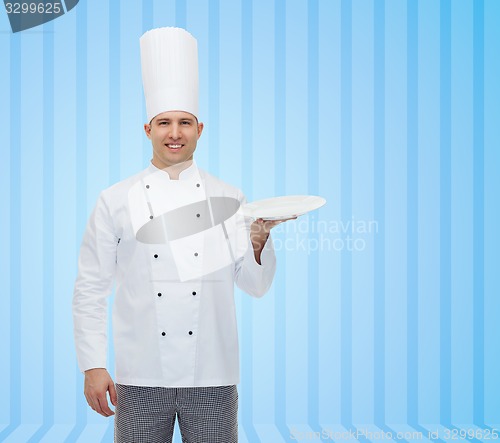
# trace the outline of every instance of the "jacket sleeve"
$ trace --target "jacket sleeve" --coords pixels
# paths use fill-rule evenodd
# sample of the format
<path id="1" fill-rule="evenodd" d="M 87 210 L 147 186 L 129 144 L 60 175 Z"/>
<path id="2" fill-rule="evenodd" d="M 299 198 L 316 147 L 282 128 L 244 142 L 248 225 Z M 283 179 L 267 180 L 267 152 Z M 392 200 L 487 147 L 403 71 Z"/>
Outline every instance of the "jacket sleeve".
<path id="1" fill-rule="evenodd" d="M 261 253 L 261 264 L 258 264 L 255 259 L 254 252 L 250 239 L 250 227 L 253 220 L 248 219 L 245 223 L 245 227 L 247 234 L 248 243 L 245 254 L 236 261 L 235 272 L 235 282 L 238 287 L 249 294 L 255 297 L 262 297 L 268 291 L 272 284 L 276 269 L 276 258 L 272 239 L 270 234 Z M 246 203 L 245 197 L 241 194 L 240 201 L 241 206 Z"/>
<path id="2" fill-rule="evenodd" d="M 79 368 L 83 371 L 94 368 L 106 368 L 107 344 L 107 299 L 112 290 L 116 271 L 116 256 L 119 239 L 115 234 L 109 210 L 101 194 L 88 222 L 81 246 L 78 264 L 78 273 L 74 288 L 73 303 L 74 337 Z"/>

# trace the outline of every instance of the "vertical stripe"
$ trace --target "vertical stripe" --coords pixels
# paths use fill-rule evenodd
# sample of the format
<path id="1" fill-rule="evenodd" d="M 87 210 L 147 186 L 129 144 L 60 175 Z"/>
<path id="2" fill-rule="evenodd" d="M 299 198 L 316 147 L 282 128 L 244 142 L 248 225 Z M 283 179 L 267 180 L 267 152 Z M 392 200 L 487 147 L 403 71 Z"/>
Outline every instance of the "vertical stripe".
<path id="1" fill-rule="evenodd" d="M 407 405 L 408 423 L 414 426 L 418 421 L 418 4 L 416 0 L 408 0 L 407 19 L 407 162 L 407 307 L 407 384 L 408 390 Z"/>
<path id="2" fill-rule="evenodd" d="M 316 196 L 319 192 L 319 107 L 319 40 L 318 29 L 319 21 L 318 0 L 309 0 L 308 5 L 308 120 L 308 177 L 308 193 Z M 308 262 L 308 350 L 309 357 L 308 378 L 308 422 L 311 429 L 317 432 L 321 431 L 319 421 L 319 338 L 320 334 L 319 325 L 319 247 L 315 250 L 310 252 Z M 319 243 L 317 232 L 308 234 L 310 239 L 316 237 Z"/>
<path id="3" fill-rule="evenodd" d="M 275 180 L 275 195 L 285 195 L 286 171 L 286 55 L 286 0 L 275 0 L 274 17 L 274 117 L 275 130 L 274 134 Z M 285 294 L 286 284 L 286 264 L 285 253 L 281 256 L 275 279 L 275 286 L 280 289 L 275 291 L 275 346 L 277 351 L 275 366 L 275 423 L 283 439 L 288 441 L 290 433 L 287 426 L 287 396 L 286 392 L 287 374 L 286 360 L 287 356 L 286 323 L 286 298 Z"/>
<path id="4" fill-rule="evenodd" d="M 303 2 L 298 6 L 289 8 L 286 1 L 286 103 L 287 109 L 285 143 L 286 169 L 281 165 L 283 169 L 283 187 L 285 194 L 306 193 L 308 184 L 307 165 L 308 165 L 307 152 L 311 147 L 308 142 L 311 134 L 307 130 L 308 118 L 307 114 L 308 96 L 308 65 L 307 3 Z M 301 423 L 306 424 L 308 413 L 308 368 L 310 363 L 308 359 L 308 314 L 309 308 L 308 297 L 313 294 L 308 294 L 308 279 L 307 275 L 309 254 L 312 248 L 304 254 L 290 253 L 293 248 L 280 244 L 280 248 L 283 252 L 277 257 L 282 268 L 282 257 L 286 256 L 286 263 L 283 270 L 285 274 L 286 313 L 287 343 L 287 420 L 289 424 Z M 289 229 L 312 221 L 311 213 L 297 221 L 287 222 L 281 226 L 289 231 L 283 237 L 290 237 Z M 299 28 L 293 26 L 298 21 L 304 22 Z M 281 157 L 277 157 L 275 167 L 279 167 Z"/>
<path id="5" fill-rule="evenodd" d="M 152 29 L 154 20 L 153 17 L 153 0 L 143 0 L 142 3 L 142 32 L 144 33 L 148 30 Z"/>
<path id="6" fill-rule="evenodd" d="M 143 21 L 144 5 L 136 2 L 120 2 L 120 17 L 118 35 L 120 41 L 119 64 L 120 68 L 119 89 L 119 102 L 109 103 L 110 108 L 120 108 L 119 120 L 116 124 L 116 128 L 120 125 L 121 143 L 119 147 L 120 157 L 120 163 L 115 162 L 114 172 L 117 178 L 114 182 L 136 173 L 138 169 L 145 165 L 141 148 L 143 140 L 148 140 L 143 131 L 142 127 L 146 119 L 143 110 L 144 101 L 141 75 L 140 52 L 140 38 L 143 33 Z M 109 73 L 109 64 L 117 60 L 108 56 L 106 62 L 102 64 L 102 68 L 107 67 Z M 105 18 L 104 22 L 111 20 L 105 15 L 111 11 L 104 9 L 102 14 Z M 95 95 L 94 86 L 89 84 L 92 95 Z M 108 119 L 108 111 L 104 113 L 103 118 Z M 107 183 L 102 183 L 101 189 L 107 187 Z M 97 58 L 92 64 L 99 63 Z M 112 39 L 108 31 L 107 38 Z"/>
<path id="7" fill-rule="evenodd" d="M 440 70 L 440 421 L 447 426 L 451 425 L 451 381 L 452 377 L 451 368 L 451 7 L 450 0 L 441 0 L 440 9 L 440 59 L 441 63 Z"/>
<path id="8" fill-rule="evenodd" d="M 456 8 L 452 1 L 452 36 L 451 73 L 452 77 L 451 106 L 451 153 L 452 188 L 451 192 L 452 206 L 451 272 L 452 276 L 451 299 L 451 313 L 452 347 L 451 352 L 452 392 L 452 414 L 451 419 L 453 423 L 472 423 L 473 419 L 473 324 L 473 289 L 472 285 L 473 271 L 473 200 L 472 192 L 473 184 L 473 101 L 472 87 L 473 81 L 472 14 L 473 8 L 472 1 L 468 0 L 461 8 Z"/>
<path id="9" fill-rule="evenodd" d="M 186 0 L 176 0 L 175 7 L 175 23 L 177 27 L 186 28 Z"/>
<path id="10" fill-rule="evenodd" d="M 253 21 L 252 16 L 253 10 L 251 1 L 244 1 L 242 5 L 242 46 L 241 50 L 242 56 L 242 136 L 241 140 L 242 152 L 242 168 L 241 172 L 243 189 L 251 190 L 247 194 L 248 201 L 252 201 L 253 177 L 252 150 L 253 146 L 253 80 L 252 76 L 253 62 Z M 244 431 L 248 441 L 255 442 L 260 441 L 253 425 L 253 369 L 253 342 L 252 335 L 253 313 L 252 301 L 249 296 L 242 299 L 242 344 L 244 351 L 242 355 L 242 376 L 245 381 L 241 386 L 244 402 L 241 413 Z M 218 122 L 212 122 L 213 126 L 218 128 Z M 213 101 L 209 99 L 211 107 Z M 209 83 L 212 78 L 209 73 L 210 78 Z"/>
<path id="11" fill-rule="evenodd" d="M 109 54 L 110 59 L 109 68 L 109 117 L 108 122 L 113 125 L 118 125 L 114 129 L 109 131 L 109 140 L 108 144 L 109 154 L 109 176 L 108 174 L 109 185 L 118 182 L 120 177 L 120 165 L 121 127 L 121 122 L 120 85 L 121 81 L 120 76 L 120 19 L 121 11 L 120 0 L 111 0 L 109 18 Z"/>
<path id="12" fill-rule="evenodd" d="M 77 202 L 87 202 L 87 196 L 87 83 L 86 77 L 87 67 L 87 2 L 81 2 L 76 10 L 76 108 L 78 112 L 76 122 L 76 168 L 75 185 L 76 193 L 75 198 Z M 83 393 L 83 377 L 75 363 L 76 390 L 75 394 L 76 408 L 75 426 L 64 443 L 76 442 L 84 429 L 87 421 L 87 406 Z M 85 204 L 76 204 L 76 231 L 75 238 L 77 245 L 75 251 L 79 251 L 82 236 L 87 219 L 87 209 Z"/>
<path id="13" fill-rule="evenodd" d="M 10 259 L 11 255 L 10 247 L 11 243 L 10 224 L 11 191 L 10 186 L 11 178 L 11 154 L 12 150 L 11 139 L 13 133 L 11 129 L 11 107 L 10 103 L 12 91 L 11 72 L 10 60 L 12 59 L 10 52 L 12 45 L 10 34 L 7 38 L 0 39 L 0 52 L 3 56 L 3 62 L 0 66 L 0 77 L 3 81 L 0 85 L 0 101 L 3 105 L 0 109 L 0 146 L 2 146 L 2 161 L 0 165 L 0 198 L 3 208 L 3 217 L 0 217 L 0 242 L 3 246 L 0 250 L 0 267 L 2 271 L 0 275 L 0 292 L 5 295 L 1 298 L 0 311 L 0 335 L 3 339 L 2 344 L 3 357 L 0 363 L 0 379 L 4 380 L 3 397 L 0 403 L 0 420 L 4 425 L 10 422 L 10 401 L 11 393 L 9 388 L 10 384 L 10 370 L 12 351 L 10 344 L 10 333 L 12 325 L 10 314 L 10 297 L 11 287 L 10 274 L 11 266 Z M 0 431 L 0 441 L 5 434 L 5 428 Z"/>
<path id="14" fill-rule="evenodd" d="M 350 239 L 353 243 L 346 246 L 352 251 L 351 289 L 352 349 L 351 375 L 353 423 L 373 423 L 374 369 L 373 353 L 374 341 L 373 331 L 374 289 L 374 271 L 373 267 L 374 233 L 372 229 L 367 229 L 366 235 L 360 235 L 358 226 L 374 219 L 374 192 L 373 188 L 374 158 L 373 134 L 374 136 L 373 92 L 374 80 L 373 76 L 374 62 L 373 43 L 374 35 L 373 22 L 374 6 L 373 2 L 368 4 L 366 10 L 361 2 L 352 2 L 352 65 L 351 69 L 352 81 L 351 89 L 352 93 L 351 154 L 352 161 L 351 220 Z M 358 278 L 361 273 L 364 278 Z"/>
<path id="15" fill-rule="evenodd" d="M 19 221 L 21 217 L 21 136 L 21 87 L 21 36 L 18 32 L 10 37 L 10 77 L 11 81 L 10 100 L 10 113 L 11 119 L 10 123 L 11 143 L 10 170 L 10 188 L 11 192 L 10 207 L 10 297 L 10 413 L 10 420 L 9 425 L 0 435 L 0 440 L 2 440 L 15 430 L 21 423 L 21 338 L 21 254 L 20 250 L 21 240 L 21 225 Z"/>
<path id="16" fill-rule="evenodd" d="M 53 23 L 49 22 L 43 26 L 43 109 L 43 228 L 43 356 L 42 370 L 43 386 L 43 424 L 27 442 L 39 442 L 54 423 L 54 246 L 54 233 L 53 229 L 54 219 L 54 123 L 54 40 Z"/>
<path id="17" fill-rule="evenodd" d="M 374 213 L 378 226 L 378 233 L 375 237 L 374 285 L 375 298 L 373 315 L 374 319 L 374 422 L 379 427 L 383 427 L 385 423 L 385 281 L 385 225 L 384 221 L 385 215 L 385 0 L 380 0 L 374 4 L 374 152 Z"/>
<path id="18" fill-rule="evenodd" d="M 54 400 L 53 396 L 54 384 L 54 260 L 54 134 L 54 30 L 53 23 L 49 23 L 46 27 L 47 31 L 44 35 L 43 86 L 44 90 L 43 141 L 44 162 L 43 167 L 43 241 L 44 261 L 43 272 L 44 286 L 43 291 L 44 307 L 43 318 L 44 338 L 44 415 L 43 413 L 45 429 L 47 430 L 54 424 Z"/>
<path id="19" fill-rule="evenodd" d="M 10 364 L 9 394 L 10 400 L 10 416 L 9 425 L 0 434 L 0 441 L 4 441 L 21 423 L 21 291 L 21 257 L 20 253 L 21 235 L 21 177 L 21 116 L 21 33 L 17 33 L 10 36 L 10 130 L 11 138 L 10 161 L 10 243 L 9 247 L 10 255 L 9 259 L 10 263 Z"/>
<path id="20" fill-rule="evenodd" d="M 286 169 L 287 165 L 286 150 L 286 119 L 287 115 L 286 104 L 286 67 L 287 63 L 286 56 L 286 0 L 276 0 L 275 5 L 274 18 L 275 16 L 274 35 L 275 44 L 274 53 L 275 60 L 274 73 L 274 88 L 275 110 L 274 114 L 275 128 L 275 174 L 275 191 L 277 195 L 283 195 L 286 191 Z"/>
<path id="21" fill-rule="evenodd" d="M 385 329 L 385 371 L 386 385 L 385 389 L 386 415 L 386 423 L 405 423 L 407 419 L 407 362 L 405 358 L 407 351 L 407 300 L 405 296 L 407 289 L 406 263 L 408 250 L 407 239 L 407 216 L 406 173 L 407 153 L 405 148 L 407 141 L 406 115 L 407 111 L 407 68 L 406 64 L 407 50 L 407 6 L 406 2 L 392 2 L 385 8 L 386 32 L 385 51 L 385 112 L 387 122 L 385 126 L 385 178 L 387 190 L 385 197 L 385 229 L 387 233 L 384 246 L 386 267 L 385 276 L 386 285 L 384 294 L 386 303 L 385 312 L 386 316 Z"/>
<path id="22" fill-rule="evenodd" d="M 473 417 L 474 423 L 480 426 L 484 423 L 484 180 L 484 35 L 483 23 L 484 19 L 484 7 L 483 0 L 475 0 L 473 8 L 473 133 L 473 211 L 474 215 L 473 224 L 473 284 L 474 300 L 473 311 L 474 359 L 473 374 L 474 382 Z"/>
<path id="23" fill-rule="evenodd" d="M 153 0 L 142 0 L 142 34 L 149 30 L 153 28 L 154 18 L 154 9 Z M 143 164 L 148 164 L 151 159 L 151 143 L 147 137 L 143 137 L 142 142 Z M 142 100 L 142 115 L 147 116 L 145 104 L 145 100 Z M 140 87 L 142 92 L 142 81 Z"/>
<path id="24" fill-rule="evenodd" d="M 320 82 L 318 91 L 319 97 L 319 152 L 320 157 L 318 175 L 320 179 L 318 194 L 327 199 L 327 204 L 318 211 L 317 225 L 311 225 L 311 229 L 322 224 L 320 235 L 321 246 L 319 275 L 320 279 L 319 316 L 320 327 L 319 346 L 319 365 L 320 377 L 319 381 L 320 423 L 326 427 L 329 423 L 340 423 L 340 357 L 341 353 L 340 348 L 340 254 L 333 244 L 335 240 L 325 227 L 340 219 L 339 197 L 341 193 L 340 184 L 340 155 L 341 147 L 340 140 L 341 114 L 340 95 L 341 91 L 340 78 L 340 2 L 320 2 L 319 17 L 319 72 Z"/>
<path id="25" fill-rule="evenodd" d="M 440 77 L 439 38 L 439 3 L 431 0 L 417 1 L 419 18 L 418 33 L 418 141 L 417 150 L 418 172 L 416 180 L 418 189 L 417 194 L 418 215 L 416 224 L 418 233 L 417 275 L 418 279 L 417 307 L 419 311 L 417 332 L 418 340 L 418 420 L 423 423 L 438 423 L 440 413 L 439 392 L 440 372 L 439 368 L 440 354 L 440 251 L 439 222 L 440 206 L 439 198 L 440 180 L 440 125 L 440 94 L 439 81 Z"/>
<path id="26" fill-rule="evenodd" d="M 484 249 L 484 322 L 485 333 L 484 342 L 484 423 L 500 423 L 500 361 L 498 347 L 500 340 L 500 323 L 497 316 L 500 311 L 500 275 L 498 271 L 498 252 L 500 248 L 500 231 L 497 226 L 500 218 L 500 197 L 498 191 L 500 187 L 500 177 L 498 173 L 500 162 L 500 151 L 498 147 L 500 143 L 500 84 L 498 80 L 500 76 L 500 29 L 498 25 L 500 18 L 500 2 L 493 0 L 487 0 L 484 5 L 484 35 L 488 36 L 484 42 L 484 204 L 484 236 L 485 240 Z M 489 349 L 497 349 L 497 352 L 488 352 Z"/>
<path id="27" fill-rule="evenodd" d="M 352 158 L 351 154 L 352 142 L 352 78 L 351 74 L 352 56 L 352 31 L 351 27 L 352 19 L 352 8 L 350 0 L 342 0 L 341 5 L 341 142 L 341 221 L 351 220 L 352 178 Z M 344 247 L 341 252 L 341 382 L 341 422 L 348 429 L 352 422 L 352 318 L 352 305 L 351 301 L 352 287 L 352 253 Z"/>
<path id="28" fill-rule="evenodd" d="M 219 145 L 220 114 L 219 103 L 219 71 L 220 67 L 219 40 L 219 0 L 214 0 L 209 3 L 209 82 L 209 117 L 210 123 L 209 146 L 209 168 L 211 173 L 218 176 L 220 167 L 219 162 L 219 154 L 220 150 Z"/>

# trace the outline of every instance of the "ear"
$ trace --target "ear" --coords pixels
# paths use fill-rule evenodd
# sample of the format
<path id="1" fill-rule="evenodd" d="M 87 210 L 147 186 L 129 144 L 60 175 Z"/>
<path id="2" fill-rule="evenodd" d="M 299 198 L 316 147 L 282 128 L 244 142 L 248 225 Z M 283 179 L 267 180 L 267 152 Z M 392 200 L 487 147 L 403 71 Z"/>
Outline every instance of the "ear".
<path id="1" fill-rule="evenodd" d="M 202 133 L 204 126 L 205 125 L 201 122 L 199 123 L 198 124 L 198 139 L 199 139 Z"/>
<path id="2" fill-rule="evenodd" d="M 146 135 L 150 140 L 151 138 L 151 125 L 147 123 L 145 123 L 144 126 L 144 130 L 146 134 Z"/>

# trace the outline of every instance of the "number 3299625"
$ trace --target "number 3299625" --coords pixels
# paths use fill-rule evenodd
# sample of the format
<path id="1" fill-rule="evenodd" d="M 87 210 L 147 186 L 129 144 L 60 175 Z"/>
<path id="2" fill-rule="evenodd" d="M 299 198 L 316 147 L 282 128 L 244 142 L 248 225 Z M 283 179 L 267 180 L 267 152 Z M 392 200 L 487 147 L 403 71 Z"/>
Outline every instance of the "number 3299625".
<path id="1" fill-rule="evenodd" d="M 466 429 L 459 429 L 455 428 L 453 429 L 445 429 L 443 437 L 444 440 L 474 439 L 483 440 L 496 440 L 499 438 L 498 429 L 482 429 L 478 428 Z"/>
<path id="2" fill-rule="evenodd" d="M 6 12 L 9 14 L 58 14 L 62 12 L 61 5 L 59 2 L 49 3 L 45 4 L 41 3 L 19 3 L 5 3 Z"/>

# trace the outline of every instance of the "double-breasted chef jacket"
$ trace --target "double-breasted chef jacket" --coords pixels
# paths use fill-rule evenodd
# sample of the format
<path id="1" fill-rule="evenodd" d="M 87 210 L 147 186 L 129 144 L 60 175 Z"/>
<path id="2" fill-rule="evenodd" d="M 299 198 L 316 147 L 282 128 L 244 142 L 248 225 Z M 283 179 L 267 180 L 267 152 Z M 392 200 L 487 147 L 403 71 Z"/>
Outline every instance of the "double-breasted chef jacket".
<path id="1" fill-rule="evenodd" d="M 256 263 L 249 236 L 250 220 L 235 222 L 238 213 L 227 223 L 207 224 L 211 227 L 172 241 L 149 235 L 146 241 L 139 241 L 138 231 L 146 229 L 147 223 L 179 206 L 179 196 L 197 209 L 197 202 L 210 201 L 211 197 L 221 197 L 244 204 L 245 198 L 241 191 L 198 168 L 194 162 L 179 174 L 179 180 L 171 180 L 168 174 L 152 165 L 138 174 L 118 183 L 102 192 L 88 222 L 81 246 L 73 300 L 74 331 L 78 363 L 81 371 L 107 367 L 107 301 L 116 281 L 116 292 L 113 307 L 113 332 L 115 355 L 115 381 L 121 384 L 141 386 L 183 387 L 232 385 L 239 383 L 239 354 L 234 296 L 234 284 L 252 296 L 260 297 L 270 288 L 275 273 L 276 261 L 271 236 L 261 254 L 261 264 Z M 185 209 L 181 217 L 207 218 L 207 213 L 195 209 L 191 215 Z M 241 248 L 242 226 L 246 245 Z M 187 219 L 186 224 L 197 223 Z"/>

